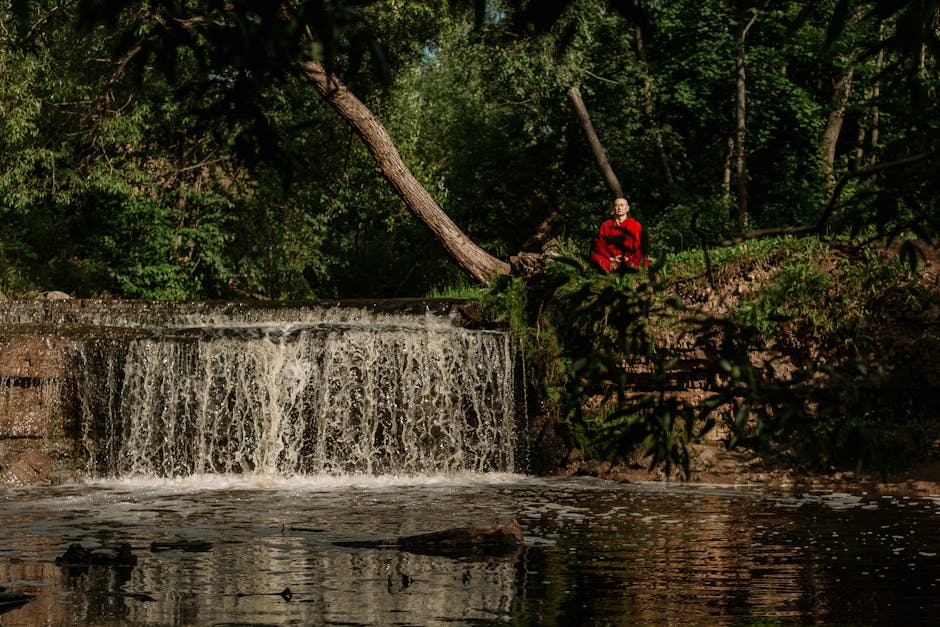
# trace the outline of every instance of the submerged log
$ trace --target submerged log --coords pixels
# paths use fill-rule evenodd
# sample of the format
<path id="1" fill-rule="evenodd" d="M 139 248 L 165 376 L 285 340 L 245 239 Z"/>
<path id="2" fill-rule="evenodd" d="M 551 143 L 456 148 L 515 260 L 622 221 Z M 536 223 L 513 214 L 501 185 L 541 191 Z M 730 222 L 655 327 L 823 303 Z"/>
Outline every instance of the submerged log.
<path id="1" fill-rule="evenodd" d="M 37 598 L 36 596 L 22 592 L 8 591 L 4 588 L 0 586 L 0 614 L 17 608 Z"/>
<path id="2" fill-rule="evenodd" d="M 155 541 L 150 544 L 150 552 L 176 551 L 189 552 L 206 552 L 212 549 L 213 543 L 206 541 L 196 541 L 173 540 L 169 541 Z"/>
<path id="3" fill-rule="evenodd" d="M 267 593 L 237 593 L 236 596 L 240 598 L 255 596 L 278 596 L 282 597 L 285 601 L 290 602 L 294 595 L 290 587 L 285 587 L 281 592 Z"/>
<path id="4" fill-rule="evenodd" d="M 463 527 L 393 539 L 338 542 L 334 544 L 341 546 L 359 548 L 393 548 L 419 554 L 453 557 L 481 557 L 485 558 L 500 557 L 512 557 L 518 554 L 524 544 L 523 535 L 517 519 L 505 524 L 483 527 Z"/>

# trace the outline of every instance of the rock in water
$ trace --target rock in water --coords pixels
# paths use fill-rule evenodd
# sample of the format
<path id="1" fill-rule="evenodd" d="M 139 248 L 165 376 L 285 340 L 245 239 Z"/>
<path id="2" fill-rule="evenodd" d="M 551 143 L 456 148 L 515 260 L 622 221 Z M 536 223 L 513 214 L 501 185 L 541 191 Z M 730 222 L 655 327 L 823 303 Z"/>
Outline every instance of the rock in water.
<path id="1" fill-rule="evenodd" d="M 82 566 L 95 565 L 118 566 L 134 566 L 137 562 L 137 558 L 133 553 L 129 544 L 125 543 L 120 544 L 116 549 L 100 549 L 90 550 L 77 543 L 72 543 L 61 557 L 56 558 L 55 563 L 60 566 Z"/>
<path id="2" fill-rule="evenodd" d="M 474 553 L 497 554 L 513 554 L 524 544 L 522 531 L 517 521 L 514 519 L 507 524 L 484 527 L 465 527 L 399 538 L 398 544 L 401 548 L 414 552 L 419 552 L 423 549 L 433 550 L 438 553 L 470 554 Z"/>
<path id="3" fill-rule="evenodd" d="M 89 564 L 88 549 L 77 543 L 71 543 L 62 556 L 56 557 L 55 564 L 61 566 L 76 566 Z"/>

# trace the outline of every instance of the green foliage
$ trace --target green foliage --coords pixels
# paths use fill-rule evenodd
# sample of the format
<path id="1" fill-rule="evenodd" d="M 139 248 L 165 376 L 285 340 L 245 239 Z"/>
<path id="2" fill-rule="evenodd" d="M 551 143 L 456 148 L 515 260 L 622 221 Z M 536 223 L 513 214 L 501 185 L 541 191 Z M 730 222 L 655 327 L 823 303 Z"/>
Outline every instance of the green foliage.
<path id="1" fill-rule="evenodd" d="M 689 471 L 689 448 L 723 423 L 727 446 L 746 448 L 772 459 L 822 470 L 841 469 L 886 470 L 929 450 L 937 428 L 933 419 L 930 364 L 939 347 L 940 338 L 921 337 L 903 325 L 910 315 L 923 315 L 937 299 L 937 287 L 897 258 L 866 247 L 857 249 L 813 239 L 780 238 L 772 242 L 751 242 L 720 251 L 712 261 L 718 290 L 740 301 L 727 315 L 686 309 L 670 293 L 688 291 L 690 283 L 706 290 L 702 251 L 670 255 L 663 266 L 648 273 L 602 274 L 586 266 L 581 257 L 562 256 L 550 263 L 542 279 L 525 287 L 515 279 L 494 290 L 493 306 L 514 317 L 513 330 L 528 341 L 527 368 L 538 397 L 546 402 L 569 448 L 586 458 L 650 462 Z M 682 376 L 705 382 L 699 398 L 678 393 Z M 694 359 L 682 344 L 694 341 Z M 752 289 L 737 289 L 751 282 Z"/>
<path id="2" fill-rule="evenodd" d="M 839 344 L 860 353 L 872 350 L 871 338 L 884 334 L 879 326 L 895 311 L 904 311 L 916 316 L 924 311 L 933 294 L 932 289 L 911 264 L 911 258 L 905 259 L 894 253 L 865 246 L 857 249 L 845 245 L 845 252 L 813 238 L 787 239 L 778 241 L 771 257 L 775 272 L 763 279 L 759 289 L 741 298 L 733 312 L 733 319 L 764 342 L 789 346 L 807 336 L 825 344 Z M 760 266 L 759 257 L 738 257 L 735 263 Z"/>
<path id="3" fill-rule="evenodd" d="M 784 1 L 751 7 L 727 0 L 614 3 L 597 0 L 486 3 L 475 1 L 157 3 L 84 1 L 80 3 L 18 2 L 0 8 L 0 292 L 13 297 L 47 290 L 146 298 L 302 298 L 474 294 L 461 274 L 390 188 L 358 141 L 295 70 L 306 54 L 325 59 L 384 122 L 417 178 L 469 237 L 502 258 L 554 239 L 564 253 L 535 284 L 503 277 L 484 300 L 524 341 L 533 384 L 562 424 L 570 444 L 592 455 L 621 457 L 648 450 L 656 462 L 684 466 L 686 448 L 721 415 L 739 442 L 763 450 L 787 448 L 818 464 L 876 463 L 890 441 L 918 442 L 925 426 L 920 373 L 857 361 L 881 350 L 878 327 L 898 311 L 922 313 L 936 304 L 936 289 L 914 279 L 910 249 L 903 265 L 863 247 L 837 256 L 816 240 L 767 239 L 729 248 L 701 248 L 732 230 L 735 81 L 740 29 L 753 17 L 746 42 L 747 186 L 752 228 L 815 224 L 831 204 L 830 236 L 936 238 L 940 120 L 936 44 L 936 2 L 861 2 L 876 11 L 840 11 L 849 3 Z M 601 276 L 584 264 L 588 246 L 607 210 L 608 196 L 567 98 L 570 87 L 579 86 L 610 161 L 651 239 L 656 272 Z M 685 324 L 712 358 L 710 398 L 697 405 L 680 403 L 668 390 L 678 359 L 653 340 Z M 669 291 L 692 290 L 704 282 L 741 284 L 732 318 L 697 318 L 670 304 Z M 836 106 L 833 84 L 851 71 L 853 77 L 833 164 L 838 196 L 824 174 L 820 136 Z M 829 346 L 838 359 L 818 368 L 799 340 L 810 336 Z M 798 356 L 799 365 L 750 358 L 774 349 Z M 637 388 L 623 373 L 642 364 L 652 387 Z M 832 268 L 814 262 L 835 257 Z"/>
<path id="4" fill-rule="evenodd" d="M 928 452 L 936 426 L 932 419 L 930 369 L 938 338 L 922 335 L 909 320 L 923 315 L 925 303 L 937 300 L 937 289 L 924 274 L 916 273 L 893 254 L 868 247 L 845 249 L 811 239 L 789 246 L 789 255 L 780 262 L 780 269 L 753 297 L 741 299 L 735 315 L 719 323 L 725 360 L 720 362 L 728 385 L 715 398 L 716 403 L 724 400 L 737 409 L 726 415 L 737 438 L 765 453 L 785 454 L 793 459 L 816 468 L 889 469 Z M 753 355 L 778 355 L 762 362 Z"/>
<path id="5" fill-rule="evenodd" d="M 688 469 L 687 443 L 702 435 L 697 433 L 694 409 L 669 399 L 637 391 L 632 383 L 631 364 L 649 364 L 660 383 L 666 379 L 671 366 L 666 355 L 657 351 L 649 327 L 651 315 L 673 305 L 656 297 L 663 289 L 655 271 L 645 272 L 604 274 L 586 266 L 581 257 L 559 256 L 549 263 L 544 277 L 535 285 L 526 286 L 514 279 L 493 288 L 490 304 L 505 313 L 516 333 L 527 340 L 529 377 L 556 420 L 569 447 L 591 458 L 620 459 L 649 453 L 652 463 Z"/>
<path id="6" fill-rule="evenodd" d="M 835 163 L 835 179 L 911 155 L 928 155 L 915 163 L 848 179 L 833 205 L 832 233 L 934 237 L 938 229 L 936 151 L 940 135 L 936 58 L 889 38 L 879 62 L 879 38 L 897 33 L 913 42 L 932 41 L 911 16 L 936 3 L 903 3 L 896 12 L 846 12 L 832 29 L 835 0 L 808 5 L 790 0 L 747 9 L 727 0 L 621 3 L 587 0 L 555 2 L 338 2 L 150 3 L 85 1 L 79 4 L 21 3 L 0 10 L 0 260 L 10 271 L 7 291 L 61 289 L 80 295 L 108 292 L 117 296 L 299 298 L 430 294 L 463 278 L 376 171 L 373 160 L 293 66 L 311 52 L 328 61 L 389 129 L 403 158 L 438 203 L 473 240 L 501 258 L 567 237 L 582 256 L 606 211 L 608 196 L 568 99 L 568 89 L 578 85 L 610 161 L 652 241 L 654 260 L 725 237 L 736 194 L 728 141 L 734 138 L 735 64 L 741 20 L 755 18 L 746 41 L 749 210 L 753 227 L 783 227 L 817 222 L 832 193 L 821 172 L 820 136 L 833 106 L 833 80 L 854 71 Z M 315 36 L 312 48 L 301 37 L 308 26 Z M 669 184 L 660 160 L 669 162 L 674 181 Z M 870 142 L 878 114 L 878 145 Z"/>
<path id="7" fill-rule="evenodd" d="M 771 329 L 774 322 L 791 322 L 799 316 L 805 317 L 804 332 L 817 333 L 820 327 L 826 324 L 828 318 L 820 316 L 815 305 L 824 299 L 830 287 L 830 279 L 810 262 L 801 260 L 792 260 L 783 266 L 770 285 L 764 285 L 758 300 L 743 303 L 737 310 L 737 316 L 741 323 L 755 328 L 762 339 L 767 340 L 772 337 Z"/>
<path id="8" fill-rule="evenodd" d="M 535 351 L 535 333 L 529 333 L 531 329 L 528 316 L 527 286 L 524 280 L 517 277 L 504 276 L 498 278 L 488 290 L 482 295 L 481 302 L 482 309 L 486 317 L 494 322 L 506 325 L 512 333 L 522 341 L 526 359 L 532 357 Z"/>
<path id="9" fill-rule="evenodd" d="M 465 281 L 457 284 L 447 285 L 433 290 L 426 295 L 427 298 L 440 299 L 471 299 L 478 300 L 484 298 L 487 292 L 482 286 Z"/>

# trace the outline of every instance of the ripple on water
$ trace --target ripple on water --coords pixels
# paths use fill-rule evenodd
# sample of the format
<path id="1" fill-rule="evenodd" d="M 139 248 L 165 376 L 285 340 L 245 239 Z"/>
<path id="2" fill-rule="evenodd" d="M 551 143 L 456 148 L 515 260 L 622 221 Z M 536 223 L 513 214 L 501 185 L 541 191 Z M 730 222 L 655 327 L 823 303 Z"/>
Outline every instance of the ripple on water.
<path id="1" fill-rule="evenodd" d="M 936 499 L 890 499 L 831 490 L 788 496 L 720 486 L 625 485 L 585 479 L 563 480 L 498 474 L 426 477 L 191 477 L 165 481 L 106 481 L 0 494 L 0 586 L 23 581 L 40 599 L 3 617 L 28 623 L 40 610 L 60 623 L 127 621 L 157 624 L 290 621 L 317 625 L 340 620 L 361 624 L 575 621 L 616 624 L 644 622 L 700 622 L 722 617 L 752 621 L 782 619 L 804 622 L 864 622 L 882 614 L 915 621 L 940 606 L 935 594 L 940 575 L 940 529 Z M 482 561 L 405 553 L 391 548 L 357 549 L 336 546 L 337 541 L 390 538 L 452 527 L 501 523 L 517 517 L 523 529 L 527 548 L 513 559 Z M 106 546 L 129 540 L 139 557 L 138 566 L 125 575 L 97 570 L 67 577 L 51 563 L 71 541 L 88 546 Z M 173 539 L 212 542 L 211 551 L 150 552 L 149 543 Z M 289 587 L 295 596 L 289 603 L 277 594 Z M 130 593 L 152 596 L 153 601 L 141 602 Z M 110 604 L 101 603 L 101 591 L 108 591 Z"/>

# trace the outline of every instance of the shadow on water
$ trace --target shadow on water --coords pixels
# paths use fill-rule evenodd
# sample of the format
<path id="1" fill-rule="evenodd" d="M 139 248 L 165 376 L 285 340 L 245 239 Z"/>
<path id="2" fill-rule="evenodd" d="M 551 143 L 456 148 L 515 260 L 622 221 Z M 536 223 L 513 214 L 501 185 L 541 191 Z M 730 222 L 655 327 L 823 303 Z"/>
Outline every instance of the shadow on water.
<path id="1" fill-rule="evenodd" d="M 6 531 L 0 545 L 0 584 L 38 598 L 3 615 L 3 624 L 177 624 L 298 622 L 305 624 L 605 624 L 734 622 L 921 623 L 940 609 L 940 500 L 829 492 L 779 496 L 717 486 L 615 484 L 591 479 L 542 479 L 513 475 L 462 475 L 429 477 L 209 477 L 168 481 L 121 481 L 3 493 L 0 522 Z M 398 547 L 341 546 L 465 526 L 499 524 L 514 518 L 521 524 L 525 543 L 521 552 L 484 559 L 414 554 Z M 138 561 L 133 567 L 93 565 L 73 570 L 53 563 L 72 542 L 92 548 L 113 546 L 129 542 Z"/>

